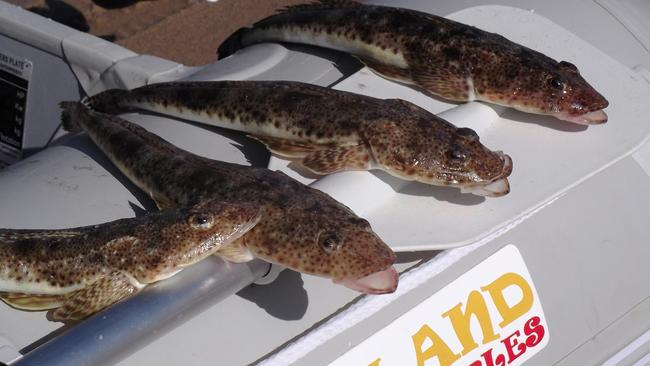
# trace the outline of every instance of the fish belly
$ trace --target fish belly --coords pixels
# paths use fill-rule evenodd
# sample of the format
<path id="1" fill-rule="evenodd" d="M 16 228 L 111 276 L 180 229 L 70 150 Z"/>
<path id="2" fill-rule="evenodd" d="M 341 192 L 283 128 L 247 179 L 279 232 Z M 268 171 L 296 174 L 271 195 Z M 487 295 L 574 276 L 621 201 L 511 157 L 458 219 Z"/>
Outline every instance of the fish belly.
<path id="1" fill-rule="evenodd" d="M 0 276 L 0 292 L 33 294 L 54 295 L 59 295 L 75 291 L 83 288 L 86 284 L 80 283 L 68 286 L 58 287 L 60 286 L 52 286 L 46 281 L 48 280 L 44 278 L 37 282 L 35 279 L 23 280 L 16 280 L 11 278 L 7 278 L 6 274 L 10 269 L 5 266 L 0 272 L 2 272 L 2 276 Z"/>

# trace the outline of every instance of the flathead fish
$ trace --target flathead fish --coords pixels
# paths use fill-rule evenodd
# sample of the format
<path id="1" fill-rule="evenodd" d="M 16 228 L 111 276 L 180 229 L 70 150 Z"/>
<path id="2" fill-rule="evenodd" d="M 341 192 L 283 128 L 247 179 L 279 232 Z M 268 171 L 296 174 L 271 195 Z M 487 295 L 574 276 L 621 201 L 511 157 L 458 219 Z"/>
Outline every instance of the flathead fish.
<path id="1" fill-rule="evenodd" d="M 389 293 L 396 289 L 399 277 L 392 265 L 396 255 L 372 230 L 368 222 L 354 214 L 351 210 L 321 191 L 308 187 L 281 173 L 262 168 L 244 166 L 217 161 L 198 156 L 178 148 L 157 136 L 134 124 L 117 117 L 94 111 L 77 102 L 62 102 L 64 127 L 71 131 L 83 129 L 97 145 L 130 180 L 154 199 L 159 207 L 184 207 L 209 199 L 218 199 L 225 202 L 248 202 L 261 205 L 263 213 L 259 223 L 241 238 L 218 250 L 217 254 L 231 261 L 242 262 L 257 257 L 301 272 L 330 278 L 353 289 L 368 293 Z"/>
<path id="2" fill-rule="evenodd" d="M 380 169 L 400 178 L 430 184 L 460 187 L 464 191 L 481 195 L 500 196 L 509 192 L 508 176 L 512 170 L 512 162 L 509 156 L 499 152 L 494 152 L 482 145 L 477 134 L 469 128 L 459 128 L 409 102 L 397 99 L 384 100 L 297 82 L 279 81 L 210 81 L 204 82 L 173 82 L 148 85 L 131 90 L 108 90 L 87 99 L 85 103 L 95 110 L 113 114 L 133 109 L 141 109 L 217 126 L 246 132 L 262 142 L 275 154 L 295 160 L 313 172 L 319 174 L 330 174 L 338 171 Z"/>
<path id="3" fill-rule="evenodd" d="M 57 230 L 24 230 L 0 229 L 0 298 L 13 307 L 25 310 L 40 310 L 53 309 L 50 315 L 52 320 L 63 321 L 82 319 L 138 292 L 147 285 L 170 277 L 185 267 L 200 261 L 249 231 L 260 219 L 261 207 L 251 203 L 225 203 L 217 201 L 205 201 L 187 209 L 170 209 L 135 218 L 123 219 L 97 225 Z"/>
<path id="4" fill-rule="evenodd" d="M 462 102 L 476 100 L 489 102 L 531 113 L 551 115 L 563 120 L 581 124 L 599 124 L 608 121 L 604 110 L 609 102 L 582 78 L 576 66 L 566 61 L 559 62 L 538 52 L 510 41 L 502 36 L 434 15 L 407 9 L 366 5 L 350 1 L 325 1 L 293 6 L 277 14 L 261 20 L 251 28 L 242 28 L 227 39 L 219 48 L 219 57 L 226 57 L 242 47 L 261 42 L 289 42 L 315 45 L 352 53 L 375 72 L 387 78 L 414 85 L 438 96 L 453 101 Z"/>

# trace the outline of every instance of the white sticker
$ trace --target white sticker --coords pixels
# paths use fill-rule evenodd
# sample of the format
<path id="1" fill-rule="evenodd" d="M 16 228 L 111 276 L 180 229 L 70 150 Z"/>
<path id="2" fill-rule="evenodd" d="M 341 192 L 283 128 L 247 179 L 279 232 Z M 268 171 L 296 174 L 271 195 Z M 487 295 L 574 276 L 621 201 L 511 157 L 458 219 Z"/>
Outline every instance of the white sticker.
<path id="1" fill-rule="evenodd" d="M 20 159 L 23 145 L 23 137 L 25 120 L 25 116 L 27 108 L 28 86 L 32 75 L 33 65 L 31 61 L 8 54 L 3 51 L 0 54 L 0 164 L 10 164 Z"/>
<path id="2" fill-rule="evenodd" d="M 331 366 L 367 365 L 372 366 L 404 365 L 423 366 L 511 366 L 521 365 L 546 346 L 550 335 L 539 297 L 521 254 L 514 245 L 508 245 L 476 266 L 333 362 Z"/>

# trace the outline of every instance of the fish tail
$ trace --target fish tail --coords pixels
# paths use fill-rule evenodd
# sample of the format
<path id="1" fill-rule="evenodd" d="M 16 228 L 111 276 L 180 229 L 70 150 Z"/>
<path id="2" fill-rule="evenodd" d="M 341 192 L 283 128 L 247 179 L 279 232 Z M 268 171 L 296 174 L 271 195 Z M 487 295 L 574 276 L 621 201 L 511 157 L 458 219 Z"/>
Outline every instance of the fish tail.
<path id="1" fill-rule="evenodd" d="M 124 95 L 128 93 L 128 90 L 116 89 L 109 89 L 93 96 L 84 98 L 82 102 L 85 106 L 99 112 L 113 114 L 118 114 L 125 111 L 126 108 L 120 104 L 120 101 Z"/>
<path id="2" fill-rule="evenodd" d="M 254 40 L 246 39 L 251 31 L 255 31 L 266 25 L 272 24 L 277 20 L 277 16 L 298 14 L 302 11 L 317 10 L 324 10 L 344 8 L 359 7 L 364 6 L 360 3 L 353 0 L 314 0 L 306 3 L 288 6 L 279 9 L 277 14 L 261 20 L 253 25 L 252 28 L 241 28 L 235 32 L 222 43 L 218 49 L 218 59 L 222 59 L 231 55 L 240 49 L 246 47 L 261 40 Z"/>
<path id="3" fill-rule="evenodd" d="M 246 46 L 243 41 L 244 35 L 250 31 L 250 28 L 240 28 L 235 32 L 228 37 L 218 48 L 218 59 L 222 59 L 229 56 L 233 54 L 240 49 Z"/>
<path id="4" fill-rule="evenodd" d="M 85 107 L 81 102 L 69 101 L 64 101 L 59 103 L 60 108 L 62 109 L 61 118 L 63 128 L 67 131 L 72 132 L 77 132 L 82 130 L 82 128 L 78 121 L 79 121 L 79 115 Z"/>

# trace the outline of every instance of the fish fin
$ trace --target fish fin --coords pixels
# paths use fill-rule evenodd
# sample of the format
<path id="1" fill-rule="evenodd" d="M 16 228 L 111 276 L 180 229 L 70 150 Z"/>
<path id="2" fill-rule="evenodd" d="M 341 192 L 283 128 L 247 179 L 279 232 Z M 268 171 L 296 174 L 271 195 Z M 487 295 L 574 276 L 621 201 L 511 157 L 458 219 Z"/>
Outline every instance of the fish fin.
<path id="1" fill-rule="evenodd" d="M 415 68 L 410 72 L 413 83 L 433 94 L 451 101 L 462 102 L 467 102 L 470 98 L 470 94 L 468 79 L 469 75 L 463 75 L 461 70 L 456 73 L 439 67 L 433 67 Z M 423 64 L 423 62 L 419 62 L 417 64 Z M 429 61 L 423 61 L 429 63 Z"/>
<path id="2" fill-rule="evenodd" d="M 385 78 L 396 81 L 406 83 L 411 83 L 410 69 L 405 69 L 390 65 L 384 64 L 380 62 L 370 59 L 366 58 L 359 58 L 359 60 L 374 72 Z"/>
<path id="3" fill-rule="evenodd" d="M 301 158 L 314 151 L 326 149 L 331 146 L 326 145 L 322 145 L 279 138 L 266 136 L 258 136 L 248 135 L 248 136 L 261 142 L 273 153 L 283 157 L 292 158 Z"/>
<path id="4" fill-rule="evenodd" d="M 156 204 L 156 206 L 160 209 L 158 210 L 163 210 L 171 208 L 175 208 L 176 206 L 173 201 L 161 194 L 157 194 L 156 192 L 150 192 L 149 195 Z"/>
<path id="5" fill-rule="evenodd" d="M 222 42 L 222 44 L 218 46 L 217 52 L 218 60 L 225 58 L 233 54 L 247 45 L 243 41 L 244 35 L 249 32 L 251 28 L 244 27 L 239 29 L 232 34 Z"/>
<path id="6" fill-rule="evenodd" d="M 62 125 L 64 130 L 71 132 L 78 132 L 82 130 L 81 126 L 79 125 L 77 116 L 81 113 L 82 109 L 86 108 L 82 103 L 73 101 L 64 101 L 59 103 L 60 108 L 62 109 L 61 118 Z"/>
<path id="7" fill-rule="evenodd" d="M 1 299 L 10 306 L 16 309 L 34 311 L 45 310 L 59 307 L 65 299 L 65 295 L 48 295 L 34 294 L 12 293 L 3 292 L 5 293 L 0 293 L 0 299 Z"/>
<path id="8" fill-rule="evenodd" d="M 107 307 L 132 295 L 139 291 L 139 287 L 136 281 L 124 273 L 119 271 L 114 271 L 83 288 L 66 295 L 66 300 L 61 306 L 51 311 L 49 318 L 54 321 L 62 321 L 79 320 L 87 317 Z"/>
<path id="9" fill-rule="evenodd" d="M 239 238 L 223 246 L 218 250 L 216 254 L 231 262 L 238 263 L 242 263 L 247 262 L 255 258 L 253 255 L 244 244 L 242 239 Z"/>
<path id="10" fill-rule="evenodd" d="M 308 155 L 301 161 L 302 165 L 317 174 L 331 174 L 339 171 L 352 170 L 370 170 L 370 153 L 365 145 L 355 145 L 353 146 L 341 146 L 326 150 L 322 150 L 316 151 Z"/>
<path id="11" fill-rule="evenodd" d="M 359 7 L 363 4 L 350 0 L 319 0 L 304 4 L 300 4 L 279 8 L 277 14 L 296 12 L 306 10 L 330 9 L 341 8 Z M 239 29 L 230 35 L 218 48 L 217 52 L 219 60 L 227 57 L 233 54 L 239 50 L 249 45 L 244 39 L 247 33 L 254 29 L 249 27 L 245 27 Z M 259 26 L 270 18 L 265 18 L 254 24 L 253 27 Z"/>
<path id="12" fill-rule="evenodd" d="M 325 9 L 342 8 L 359 7 L 363 5 L 357 1 L 349 0 L 316 0 L 304 4 L 300 4 L 288 6 L 281 9 L 280 12 L 288 12 L 305 10 L 314 9 Z"/>

